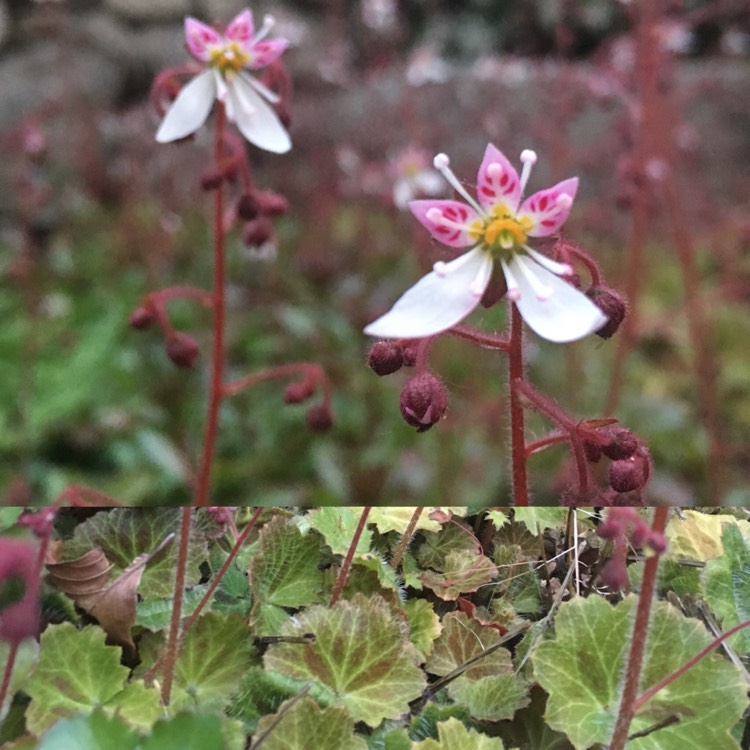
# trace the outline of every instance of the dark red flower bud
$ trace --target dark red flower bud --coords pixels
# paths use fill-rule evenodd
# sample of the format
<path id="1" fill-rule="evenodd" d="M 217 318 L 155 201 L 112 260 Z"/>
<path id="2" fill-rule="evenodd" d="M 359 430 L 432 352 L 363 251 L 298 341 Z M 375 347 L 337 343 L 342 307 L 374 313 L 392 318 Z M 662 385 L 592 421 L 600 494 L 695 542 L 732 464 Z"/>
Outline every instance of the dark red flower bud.
<path id="1" fill-rule="evenodd" d="M 402 416 L 407 423 L 417 428 L 417 432 L 423 432 L 429 429 L 444 416 L 447 410 L 448 402 L 447 392 L 443 383 L 429 371 L 413 376 L 405 385 L 400 395 L 400 408 Z"/>
<path id="2" fill-rule="evenodd" d="M 617 590 L 623 589 L 627 586 L 628 582 L 627 566 L 624 557 L 617 553 L 605 563 L 601 571 L 601 579 L 610 589 Z"/>
<path id="3" fill-rule="evenodd" d="M 18 525 L 29 528 L 36 537 L 41 538 L 49 537 L 53 529 L 55 518 L 57 514 L 57 508 L 51 507 L 34 512 L 29 512 L 22 514 L 18 520 Z"/>
<path id="4" fill-rule="evenodd" d="M 205 191 L 209 191 L 217 189 L 221 186 L 224 176 L 222 172 L 214 169 L 208 169 L 200 176 L 200 182 L 201 188 Z"/>
<path id="5" fill-rule="evenodd" d="M 260 216 L 245 224 L 242 235 L 245 243 L 251 246 L 258 246 L 262 245 L 270 239 L 273 235 L 273 227 L 269 219 L 265 216 Z"/>
<path id="6" fill-rule="evenodd" d="M 598 444 L 592 441 L 584 440 L 583 443 L 583 447 L 587 460 L 591 463 L 597 463 L 601 459 L 602 451 L 602 447 Z"/>
<path id="7" fill-rule="evenodd" d="M 39 577 L 36 571 L 37 550 L 32 543 L 20 540 L 0 538 L 0 639 L 10 644 L 18 644 L 25 639 L 38 636 L 39 628 Z"/>
<path id="8" fill-rule="evenodd" d="M 165 349 L 167 354 L 174 364 L 180 367 L 187 368 L 193 367 L 199 355 L 199 348 L 197 343 L 194 338 L 187 334 L 181 332 L 177 332 L 167 340 Z"/>
<path id="9" fill-rule="evenodd" d="M 238 216 L 245 221 L 249 221 L 255 219 L 258 215 L 260 211 L 259 205 L 252 192 L 249 191 L 242 194 L 236 204 L 236 211 Z"/>
<path id="10" fill-rule="evenodd" d="M 480 304 L 486 308 L 490 308 L 496 304 L 507 292 L 507 283 L 503 274 L 498 271 L 497 264 L 495 264 L 491 278 L 480 300 Z"/>
<path id="11" fill-rule="evenodd" d="M 627 302 L 623 296 L 609 287 L 599 286 L 595 286 L 587 290 L 585 294 L 601 309 L 608 319 L 606 323 L 598 330 L 594 333 L 604 339 L 608 339 L 616 332 L 626 316 L 628 309 Z"/>
<path id="12" fill-rule="evenodd" d="M 636 436 L 629 430 L 625 428 L 616 428 L 609 431 L 611 438 L 610 442 L 601 446 L 601 452 L 609 458 L 613 460 L 620 460 L 628 458 L 634 454 L 639 446 L 640 442 Z"/>
<path id="13" fill-rule="evenodd" d="M 130 326 L 137 330 L 145 330 L 149 328 L 155 320 L 155 316 L 153 312 L 149 307 L 142 306 L 137 308 L 130 314 L 129 321 Z"/>
<path id="14" fill-rule="evenodd" d="M 285 214 L 288 210 L 289 206 L 288 200 L 282 195 L 273 191 L 267 190 L 262 191 L 255 191 L 254 196 L 260 212 L 267 216 L 277 216 Z"/>
<path id="15" fill-rule="evenodd" d="M 667 547 L 667 543 L 665 535 L 651 530 L 646 542 L 655 553 L 661 554 L 665 552 Z"/>
<path id="16" fill-rule="evenodd" d="M 646 484 L 649 474 L 648 462 L 643 458 L 639 456 L 632 456 L 626 459 L 613 461 L 610 465 L 609 470 L 609 482 L 611 487 L 618 492 L 623 493 L 640 489 Z"/>
<path id="17" fill-rule="evenodd" d="M 419 340 L 415 340 L 405 345 L 401 345 L 401 349 L 403 361 L 403 366 L 408 367 L 414 367 L 416 364 L 418 356 Z"/>
<path id="18" fill-rule="evenodd" d="M 309 408 L 306 417 L 308 427 L 315 432 L 320 432 L 328 430 L 333 424 L 334 419 L 332 411 L 329 405 L 325 403 L 319 403 Z"/>
<path id="19" fill-rule="evenodd" d="M 367 360 L 368 365 L 377 375 L 382 376 L 391 374 L 399 370 L 403 366 L 404 362 L 401 346 L 391 341 L 380 341 L 373 344 L 368 353 Z"/>
<path id="20" fill-rule="evenodd" d="M 297 404 L 303 402 L 312 396 L 315 390 L 315 384 L 307 379 L 302 381 L 289 383 L 284 390 L 284 401 L 288 404 Z"/>

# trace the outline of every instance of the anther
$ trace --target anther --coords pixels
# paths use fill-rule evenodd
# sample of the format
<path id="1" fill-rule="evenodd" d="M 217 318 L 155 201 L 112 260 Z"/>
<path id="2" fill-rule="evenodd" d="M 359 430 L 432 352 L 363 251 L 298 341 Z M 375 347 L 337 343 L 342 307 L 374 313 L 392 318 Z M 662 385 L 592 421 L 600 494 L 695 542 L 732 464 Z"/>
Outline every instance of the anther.
<path id="1" fill-rule="evenodd" d="M 536 163 L 537 159 L 537 153 L 530 149 L 526 149 L 521 152 L 520 158 L 521 162 L 525 164 L 529 163 L 532 165 Z"/>
<path id="2" fill-rule="evenodd" d="M 449 157 L 444 153 L 440 153 L 435 156 L 433 160 L 433 164 L 435 168 L 441 171 L 449 167 L 450 163 Z"/>
<path id="3" fill-rule="evenodd" d="M 439 278 L 444 278 L 447 276 L 447 270 L 446 263 L 442 261 L 437 261 L 433 266 L 433 270 Z"/>
<path id="4" fill-rule="evenodd" d="M 503 171 L 502 164 L 494 162 L 488 166 L 487 171 L 488 176 L 494 181 L 499 181 L 502 175 Z"/>
<path id="5" fill-rule="evenodd" d="M 559 208 L 564 210 L 568 209 L 572 206 L 573 200 L 567 193 L 562 193 L 557 196 L 556 200 L 556 204 Z"/>

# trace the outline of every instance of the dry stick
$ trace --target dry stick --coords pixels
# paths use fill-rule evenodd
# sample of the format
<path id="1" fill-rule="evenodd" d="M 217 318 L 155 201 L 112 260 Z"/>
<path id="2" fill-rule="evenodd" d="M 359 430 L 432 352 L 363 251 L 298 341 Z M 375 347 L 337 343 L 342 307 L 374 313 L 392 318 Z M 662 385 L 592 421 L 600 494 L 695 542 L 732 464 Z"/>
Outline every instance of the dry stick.
<path id="1" fill-rule="evenodd" d="M 250 750 L 256 750 L 261 744 L 272 732 L 277 726 L 289 710 L 303 697 L 308 693 L 312 686 L 312 682 L 308 682 L 303 687 L 276 715 L 272 722 L 266 731 L 261 735 L 250 746 Z"/>
<path id="2" fill-rule="evenodd" d="M 164 671 L 161 697 L 163 705 L 169 705 L 171 697 L 171 691 L 180 637 L 180 623 L 189 545 L 190 529 L 192 514 L 192 507 L 182 507 L 182 519 L 180 535 L 180 541 L 175 579 L 175 588 L 173 600 L 170 627 L 166 651 L 164 657 Z"/>
<path id="3" fill-rule="evenodd" d="M 424 507 L 416 507 L 412 515 L 405 531 L 391 560 L 391 567 L 395 570 L 397 570 L 404 555 L 422 512 Z"/>
<path id="4" fill-rule="evenodd" d="M 630 643 L 630 648 L 622 696 L 609 750 L 623 750 L 628 738 L 629 727 L 636 710 L 636 698 L 648 633 L 650 615 L 653 602 L 660 554 L 655 554 L 646 560 L 640 594 L 638 601 Z M 664 534 L 669 508 L 661 506 L 655 508 L 651 531 L 658 534 Z"/>
<path id="5" fill-rule="evenodd" d="M 370 506 L 363 507 L 359 522 L 352 539 L 345 559 L 340 570 L 331 598 L 329 605 L 332 607 L 338 600 L 346 583 L 354 555 L 362 533 L 365 527 L 371 508 Z"/>
<path id="6" fill-rule="evenodd" d="M 510 318 L 509 379 L 512 468 L 513 499 L 515 507 L 525 507 L 529 505 L 527 478 L 527 473 L 523 410 L 516 384 L 522 381 L 524 376 L 523 355 L 523 324 L 521 316 L 516 305 L 510 302 Z"/>
<path id="7" fill-rule="evenodd" d="M 201 461 L 196 488 L 194 506 L 209 506 L 210 480 L 218 428 L 218 418 L 223 395 L 222 385 L 224 369 L 225 284 L 225 234 L 223 226 L 224 203 L 223 198 L 223 187 L 219 186 L 214 192 L 214 277 L 213 300 L 213 340 L 211 377 L 208 410 L 206 420 Z M 226 116 L 222 103 L 217 101 L 214 152 L 214 158 L 217 165 L 221 162 L 223 151 L 223 142 Z"/>

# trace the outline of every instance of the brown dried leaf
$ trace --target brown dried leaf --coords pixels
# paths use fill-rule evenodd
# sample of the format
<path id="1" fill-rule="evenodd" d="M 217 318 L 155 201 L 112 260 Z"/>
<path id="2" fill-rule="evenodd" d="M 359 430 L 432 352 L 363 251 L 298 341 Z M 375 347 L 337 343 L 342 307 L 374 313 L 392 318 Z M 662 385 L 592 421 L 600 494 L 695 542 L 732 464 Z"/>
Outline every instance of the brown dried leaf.
<path id="1" fill-rule="evenodd" d="M 102 594 L 110 576 L 112 566 L 100 548 L 95 547 L 76 560 L 47 564 L 48 576 L 48 581 L 72 598 L 78 607 L 88 611 Z"/>

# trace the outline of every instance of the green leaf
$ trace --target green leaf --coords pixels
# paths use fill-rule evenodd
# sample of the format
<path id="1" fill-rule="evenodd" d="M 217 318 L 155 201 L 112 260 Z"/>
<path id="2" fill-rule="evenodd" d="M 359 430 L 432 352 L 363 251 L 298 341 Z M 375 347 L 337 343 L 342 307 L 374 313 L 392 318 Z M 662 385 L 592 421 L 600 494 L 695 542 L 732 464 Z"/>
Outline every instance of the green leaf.
<path id="1" fill-rule="evenodd" d="M 435 640 L 442 632 L 443 626 L 432 605 L 425 599 L 408 599 L 404 606 L 408 620 L 411 640 L 419 652 L 420 658 L 423 662 L 433 649 Z"/>
<path id="2" fill-rule="evenodd" d="M 719 619 L 724 631 L 743 622 L 750 620 L 750 546 L 735 525 L 727 524 L 723 528 L 722 539 L 725 555 L 707 561 L 703 576 L 703 590 L 705 600 Z M 741 655 L 750 652 L 750 628 L 744 628 L 729 638 L 729 644 Z"/>
<path id="3" fill-rule="evenodd" d="M 530 704 L 515 714 L 513 721 L 504 726 L 505 731 L 503 735 L 507 743 L 531 750 L 570 750 L 571 744 L 563 733 L 553 731 L 541 718 L 544 714 L 547 697 L 543 690 L 535 686 L 530 692 Z"/>
<path id="4" fill-rule="evenodd" d="M 217 715 L 183 712 L 171 718 L 157 722 L 154 726 L 152 732 L 143 742 L 142 750 L 199 750 L 236 748 L 238 737 L 228 738 L 227 734 L 236 734 L 236 728 L 230 732 L 227 727 L 222 727 L 221 718 Z M 242 742 L 238 746 L 242 748 Z"/>
<path id="5" fill-rule="evenodd" d="M 137 606 L 135 624 L 143 627 L 153 632 L 158 632 L 166 628 L 170 623 L 173 604 L 173 598 L 152 598 L 139 602 Z M 208 584 L 201 584 L 185 591 L 182 602 L 182 613 L 183 617 L 187 616 L 196 608 L 208 588 Z"/>
<path id="6" fill-rule="evenodd" d="M 512 718 L 517 710 L 527 705 L 529 701 L 526 687 L 515 675 L 511 674 L 489 675 L 476 680 L 472 680 L 461 677 L 449 686 L 449 690 L 457 702 L 466 706 L 473 718 L 482 721 L 498 721 Z"/>
<path id="7" fill-rule="evenodd" d="M 441 571 L 445 569 L 446 560 L 451 553 L 458 552 L 470 552 L 479 555 L 479 544 L 472 532 L 460 524 L 455 523 L 446 525 L 439 533 L 430 533 L 425 535 L 425 541 L 416 549 L 416 558 L 420 565 Z"/>
<path id="8" fill-rule="evenodd" d="M 493 525 L 496 530 L 498 530 L 511 521 L 505 513 L 497 510 L 490 510 L 486 512 L 486 517 Z"/>
<path id="9" fill-rule="evenodd" d="M 531 507 L 527 508 L 514 508 L 514 520 L 524 524 L 532 534 L 536 536 L 548 528 L 556 529 L 564 525 L 568 509 L 561 507 Z"/>
<path id="10" fill-rule="evenodd" d="M 259 635 L 275 635 L 288 616 L 283 607 L 297 608 L 319 601 L 323 585 L 323 574 L 318 568 L 321 553 L 319 538 L 311 534 L 303 535 L 296 526 L 278 515 L 263 527 L 260 534 L 260 552 L 253 557 L 248 571 L 253 595 L 253 608 L 250 619 Z"/>
<path id="11" fill-rule="evenodd" d="M 400 535 L 404 534 L 410 522 L 415 511 L 415 507 L 372 507 L 367 521 L 376 526 L 380 534 L 385 534 L 391 531 L 395 531 Z M 415 527 L 415 531 L 419 530 L 433 532 L 439 532 L 443 525 L 448 523 L 451 517 L 464 517 L 467 513 L 467 507 L 424 507 Z"/>
<path id="12" fill-rule="evenodd" d="M 25 690 L 25 686 L 30 674 L 37 663 L 39 658 L 39 646 L 35 639 L 31 638 L 22 641 L 18 647 L 6 699 L 0 707 L 0 725 L 7 709 L 12 701 L 13 696 L 17 691 Z M 0 664 L 4 668 L 7 663 L 10 647 L 6 641 L 0 639 Z"/>
<path id="13" fill-rule="evenodd" d="M 556 638 L 540 645 L 532 656 L 536 679 L 549 694 L 545 718 L 550 727 L 566 734 L 577 750 L 584 750 L 597 742 L 606 745 L 611 737 L 618 709 L 623 672 L 637 598 L 631 595 L 614 607 L 602 598 L 579 598 L 561 605 L 555 622 Z M 730 737 L 729 731 L 747 706 L 746 687 L 737 669 L 716 653 L 702 660 L 650 700 L 636 715 L 630 727 L 630 733 L 642 732 L 672 714 L 680 716 L 680 721 L 628 743 L 628 750 L 662 750 L 666 748 L 710 748 L 714 750 L 737 750 L 737 742 Z M 699 621 L 686 618 L 669 605 L 655 601 L 645 650 L 640 692 L 669 675 L 703 649 L 712 639 Z"/>
<path id="14" fill-rule="evenodd" d="M 88 714 L 103 707 L 107 713 L 121 713 L 125 720 L 136 726 L 149 725 L 160 713 L 159 692 L 140 683 L 125 684 L 130 670 L 120 664 L 121 648 L 105 645 L 105 633 L 100 627 L 90 626 L 79 631 L 70 623 L 49 626 L 41 635 L 39 663 L 25 690 L 32 699 L 27 712 L 27 727 L 36 735 L 42 734 L 58 720 L 76 713 Z"/>
<path id="15" fill-rule="evenodd" d="M 478 554 L 475 549 L 449 553 L 444 564 L 444 572 L 427 571 L 420 576 L 423 585 L 433 590 L 436 596 L 448 601 L 457 599 L 462 593 L 474 592 L 481 586 L 489 582 L 498 575 L 498 569 L 490 559 L 483 555 Z"/>
<path id="16" fill-rule="evenodd" d="M 739 520 L 730 515 L 723 514 L 711 515 L 692 510 L 684 510 L 682 519 L 674 515 L 668 524 L 666 532 L 668 543 L 668 553 L 670 557 L 678 559 L 682 558 L 705 561 L 722 554 L 723 550 L 721 540 L 723 524 L 737 525 L 745 539 L 750 540 L 750 522 Z"/>
<path id="17" fill-rule="evenodd" d="M 362 514 L 364 509 L 353 507 L 325 507 L 312 510 L 303 517 L 308 525 L 322 535 L 328 545 L 335 554 L 345 555 L 347 553 Z M 372 539 L 372 531 L 365 528 L 360 537 L 355 552 L 362 554 L 369 552 Z"/>
<path id="18" fill-rule="evenodd" d="M 109 717 L 100 712 L 96 712 L 87 716 L 74 716 L 60 720 L 46 733 L 37 746 L 37 750 L 141 750 L 140 736 L 129 728 L 117 717 Z"/>
<path id="19" fill-rule="evenodd" d="M 305 696 L 284 712 L 290 701 L 285 702 L 276 714 L 263 717 L 259 722 L 255 736 L 256 740 L 270 728 L 280 713 L 282 717 L 263 743 L 265 750 L 310 750 L 310 748 L 319 748 L 327 750 L 367 750 L 367 742 L 354 734 L 353 721 L 344 709 L 335 707 L 320 708 L 312 698 Z"/>
<path id="20" fill-rule="evenodd" d="M 181 508 L 151 508 L 147 513 L 139 509 L 118 508 L 108 511 L 101 511 L 77 527 L 72 540 L 65 542 L 64 553 L 66 560 L 76 559 L 95 547 L 99 546 L 115 568 L 114 577 L 123 570 L 139 555 L 153 552 L 168 534 L 179 530 L 181 521 Z M 175 570 L 179 544 L 177 538 L 159 558 L 152 561 L 145 571 L 138 590 L 142 598 L 173 596 Z M 199 566 L 207 557 L 207 544 L 201 533 L 202 525 L 206 523 L 203 516 L 194 513 L 191 528 L 191 535 L 185 585 L 192 588 L 201 578 Z"/>
<path id="21" fill-rule="evenodd" d="M 229 701 L 231 692 L 236 689 L 242 676 L 250 666 L 253 649 L 251 642 L 251 632 L 243 620 L 237 615 L 225 615 L 215 612 L 210 612 L 201 616 L 190 629 L 185 638 L 175 668 L 171 707 L 175 711 L 184 708 L 223 709 Z"/>
<path id="22" fill-rule="evenodd" d="M 416 665 L 417 656 L 415 648 L 408 640 L 407 626 L 379 595 L 368 598 L 356 594 L 352 601 L 340 601 L 333 607 L 313 606 L 298 616 L 299 624 L 287 623 L 283 629 L 283 634 L 292 635 L 314 632 L 317 640 L 310 644 L 277 644 L 270 646 L 264 658 L 266 668 L 306 680 L 313 680 L 331 692 L 337 704 L 343 706 L 355 721 L 363 721 L 372 726 L 378 725 L 383 719 L 396 718 L 408 711 L 408 703 L 421 695 L 425 685 L 424 676 Z"/>
<path id="23" fill-rule="evenodd" d="M 466 727 L 462 722 L 455 718 L 450 718 L 446 722 L 442 722 L 437 725 L 438 733 L 438 740 L 430 738 L 412 744 L 412 750 L 459 750 L 504 750 L 503 742 L 498 738 L 493 738 Z"/>

